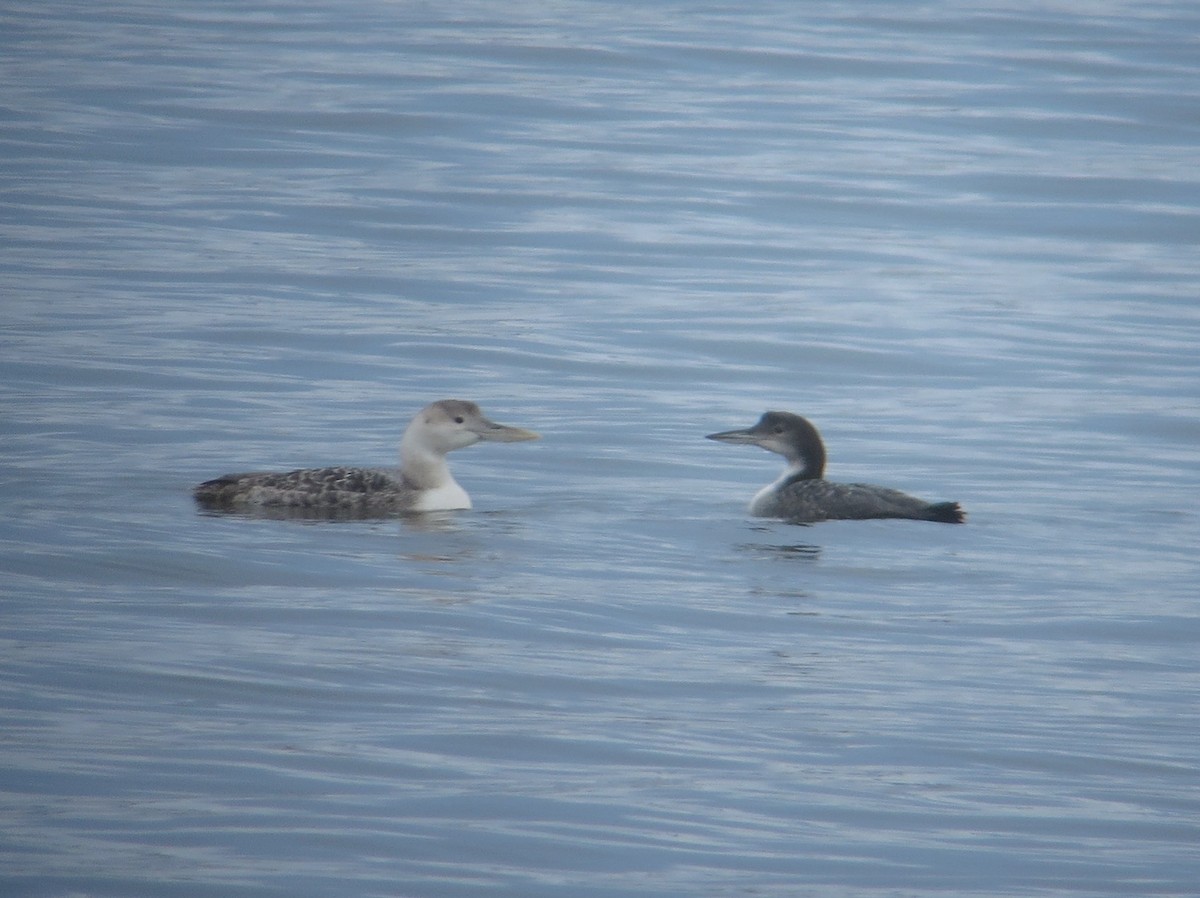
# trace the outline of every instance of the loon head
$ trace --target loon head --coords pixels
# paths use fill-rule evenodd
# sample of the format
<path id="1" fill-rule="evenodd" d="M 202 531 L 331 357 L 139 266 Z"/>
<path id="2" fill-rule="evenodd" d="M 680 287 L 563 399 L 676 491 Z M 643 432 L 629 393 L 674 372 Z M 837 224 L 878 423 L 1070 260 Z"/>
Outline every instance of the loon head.
<path id="1" fill-rule="evenodd" d="M 767 411 L 753 427 L 709 434 L 706 438 L 728 443 L 756 445 L 785 457 L 791 469 L 795 471 L 798 479 L 820 479 L 823 475 L 826 457 L 823 442 L 815 426 L 804 417 L 787 412 Z"/>
<path id="2" fill-rule="evenodd" d="M 444 455 L 451 451 L 467 447 L 481 441 L 514 442 L 540 439 L 540 435 L 532 431 L 496 423 L 485 417 L 476 403 L 464 400 L 447 399 L 434 402 L 423 409 L 413 418 L 404 434 L 402 446 L 410 450 L 435 455 Z"/>

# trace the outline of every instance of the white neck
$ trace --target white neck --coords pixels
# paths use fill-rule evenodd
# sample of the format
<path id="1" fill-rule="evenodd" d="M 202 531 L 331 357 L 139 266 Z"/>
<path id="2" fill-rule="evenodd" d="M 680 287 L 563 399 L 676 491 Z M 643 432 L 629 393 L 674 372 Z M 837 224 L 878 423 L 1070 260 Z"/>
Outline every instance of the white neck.
<path id="1" fill-rule="evenodd" d="M 759 490 L 751 501 L 749 509 L 752 514 L 766 513 L 766 509 L 770 508 L 775 500 L 775 493 L 787 480 L 795 474 L 801 472 L 805 467 L 804 458 L 799 460 L 791 461 L 782 473 L 776 480 Z"/>
<path id="2" fill-rule="evenodd" d="M 471 501 L 465 490 L 459 485 L 450 472 L 444 456 L 417 445 L 405 436 L 400 446 L 401 469 L 405 479 L 419 490 L 412 507 L 413 511 L 435 511 L 471 508 Z"/>

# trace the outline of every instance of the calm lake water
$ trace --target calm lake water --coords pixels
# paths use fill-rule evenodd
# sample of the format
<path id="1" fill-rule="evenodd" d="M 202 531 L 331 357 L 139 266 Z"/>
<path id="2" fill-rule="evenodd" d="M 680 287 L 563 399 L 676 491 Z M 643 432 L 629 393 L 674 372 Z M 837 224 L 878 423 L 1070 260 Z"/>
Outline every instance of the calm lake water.
<path id="1" fill-rule="evenodd" d="M 570 898 L 1196 895 L 1200 871 L 1200 6 L 1182 2 L 1014 3 L 218 2 L 62 2 L 0 9 L 0 492 L 0 892 L 7 896 L 348 896 Z M 542 431 L 540 443 L 478 446 L 452 458 L 476 509 L 415 520 L 308 522 L 200 514 L 189 496 L 193 483 L 228 471 L 392 462 L 406 420 L 429 400 L 474 398 L 498 421 Z M 966 507 L 967 526 L 888 521 L 794 526 L 748 518 L 747 500 L 780 469 L 776 456 L 704 440 L 704 433 L 750 425 L 767 407 L 807 414 L 825 433 L 832 478 L 880 483 Z"/>

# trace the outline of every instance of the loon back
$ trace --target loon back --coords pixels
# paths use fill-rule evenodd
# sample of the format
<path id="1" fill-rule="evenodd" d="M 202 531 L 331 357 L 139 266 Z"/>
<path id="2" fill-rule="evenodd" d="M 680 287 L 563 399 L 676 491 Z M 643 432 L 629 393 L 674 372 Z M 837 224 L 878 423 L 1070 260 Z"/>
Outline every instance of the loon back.
<path id="1" fill-rule="evenodd" d="M 801 479 L 764 489 L 755 499 L 750 510 L 755 516 L 776 517 L 797 523 L 806 523 L 830 520 L 906 519 L 962 524 L 965 516 L 956 502 L 928 502 L 891 488 L 859 483 L 843 484 L 820 479 Z"/>
<path id="2" fill-rule="evenodd" d="M 195 499 L 206 508 L 225 510 L 242 507 L 283 508 L 321 510 L 352 510 L 403 511 L 414 502 L 416 491 L 399 477 L 385 471 L 342 467 L 331 467 L 278 473 L 270 472 L 230 474 L 201 483 L 193 491 Z"/>

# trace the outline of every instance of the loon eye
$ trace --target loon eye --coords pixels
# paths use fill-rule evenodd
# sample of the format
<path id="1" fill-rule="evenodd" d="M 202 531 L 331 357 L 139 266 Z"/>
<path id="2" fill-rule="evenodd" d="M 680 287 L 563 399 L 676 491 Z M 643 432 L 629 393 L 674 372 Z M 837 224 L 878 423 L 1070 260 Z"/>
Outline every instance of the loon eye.
<path id="1" fill-rule="evenodd" d="M 456 416 L 454 420 L 455 420 L 455 423 L 459 424 L 463 424 L 465 420 L 463 416 Z"/>
<path id="2" fill-rule="evenodd" d="M 773 429 L 774 433 L 778 435 L 783 433 L 784 429 L 782 425 L 776 424 Z"/>

